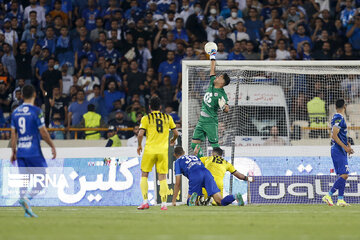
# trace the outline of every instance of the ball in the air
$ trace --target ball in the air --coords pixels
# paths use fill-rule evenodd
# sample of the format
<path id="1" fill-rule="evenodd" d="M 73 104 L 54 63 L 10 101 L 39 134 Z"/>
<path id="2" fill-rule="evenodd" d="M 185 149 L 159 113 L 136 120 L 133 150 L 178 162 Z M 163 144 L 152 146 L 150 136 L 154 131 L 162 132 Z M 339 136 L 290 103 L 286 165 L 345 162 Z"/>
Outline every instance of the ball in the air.
<path id="1" fill-rule="evenodd" d="M 204 47 L 205 52 L 209 55 L 211 54 L 212 49 L 215 49 L 217 53 L 217 48 L 218 50 L 216 43 L 212 42 L 208 42 Z"/>

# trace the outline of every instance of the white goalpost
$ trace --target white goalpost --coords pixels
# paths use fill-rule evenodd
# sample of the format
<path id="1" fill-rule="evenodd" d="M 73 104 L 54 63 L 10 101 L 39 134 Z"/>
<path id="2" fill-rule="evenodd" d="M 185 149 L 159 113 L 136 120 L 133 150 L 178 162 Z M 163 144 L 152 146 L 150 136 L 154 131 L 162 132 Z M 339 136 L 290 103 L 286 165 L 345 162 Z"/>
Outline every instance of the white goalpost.
<path id="1" fill-rule="evenodd" d="M 231 80 L 230 84 L 224 88 L 229 98 L 230 112 L 226 114 L 219 111 L 219 144 L 225 151 L 225 157 L 233 163 L 235 157 L 241 157 L 241 148 L 245 146 L 256 149 L 262 146 L 281 145 L 325 145 L 329 143 L 329 125 L 331 118 L 335 111 L 334 104 L 337 98 L 344 98 L 348 104 L 347 119 L 350 137 L 354 140 L 355 144 L 360 143 L 360 61 L 216 61 L 216 75 L 227 73 Z M 190 145 L 193 132 L 199 118 L 203 96 L 209 84 L 210 60 L 200 61 L 182 61 L 182 101 L 181 105 L 182 129 L 182 145 L 187 154 L 193 153 Z M 206 140 L 202 145 L 205 155 L 211 154 L 211 146 Z M 183 184 L 183 193 L 187 193 L 187 184 Z M 232 190 L 232 180 L 230 176 L 230 193 Z M 185 200 L 187 194 L 183 194 Z"/>

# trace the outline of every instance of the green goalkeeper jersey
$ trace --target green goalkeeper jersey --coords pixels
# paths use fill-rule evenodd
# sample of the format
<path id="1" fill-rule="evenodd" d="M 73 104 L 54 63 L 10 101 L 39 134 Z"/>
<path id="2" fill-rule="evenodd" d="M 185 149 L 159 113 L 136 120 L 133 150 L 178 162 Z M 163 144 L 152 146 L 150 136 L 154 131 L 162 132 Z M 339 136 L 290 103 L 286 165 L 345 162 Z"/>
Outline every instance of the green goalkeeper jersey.
<path id="1" fill-rule="evenodd" d="M 210 83 L 208 88 L 203 98 L 201 110 L 201 117 L 210 118 L 215 121 L 218 122 L 218 111 L 219 107 L 218 102 L 219 99 L 224 98 L 227 105 L 228 103 L 228 98 L 223 88 L 215 88 L 214 85 L 214 81 L 216 78 L 216 76 L 210 76 Z M 204 118 L 201 120 L 205 120 Z"/>

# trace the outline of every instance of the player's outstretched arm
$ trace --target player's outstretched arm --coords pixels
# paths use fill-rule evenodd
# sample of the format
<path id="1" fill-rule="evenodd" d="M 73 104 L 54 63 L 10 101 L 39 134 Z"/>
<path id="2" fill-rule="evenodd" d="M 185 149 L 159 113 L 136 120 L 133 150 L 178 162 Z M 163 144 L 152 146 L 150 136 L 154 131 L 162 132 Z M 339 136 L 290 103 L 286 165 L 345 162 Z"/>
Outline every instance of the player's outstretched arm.
<path id="1" fill-rule="evenodd" d="M 56 151 L 55 146 L 45 126 L 44 126 L 39 129 L 40 131 L 41 136 L 44 141 L 51 147 L 52 151 L 53 158 L 51 159 L 55 159 L 56 157 Z"/>
<path id="2" fill-rule="evenodd" d="M 210 68 L 210 76 L 216 75 L 215 71 L 216 65 L 215 54 L 213 59 L 211 59 Z"/>
<path id="3" fill-rule="evenodd" d="M 340 132 L 340 128 L 337 127 L 333 127 L 332 130 L 332 137 L 336 143 L 342 147 L 348 154 L 353 154 L 354 152 L 354 151 L 349 144 L 349 146 L 347 146 L 339 139 L 338 134 Z"/>
<path id="4" fill-rule="evenodd" d="M 244 175 L 237 171 L 233 172 L 235 173 L 231 173 L 240 180 L 252 182 L 252 177 L 251 179 L 248 177 Z"/>
<path id="5" fill-rule="evenodd" d="M 176 175 L 176 183 L 175 183 L 173 196 L 172 203 L 173 206 L 176 206 L 176 199 L 178 195 L 180 190 L 181 176 L 182 175 Z"/>
<path id="6" fill-rule="evenodd" d="M 11 145 L 12 151 L 11 160 L 12 164 L 16 159 L 16 153 L 17 149 L 16 151 L 17 139 L 17 134 L 15 129 L 13 127 L 11 130 Z"/>

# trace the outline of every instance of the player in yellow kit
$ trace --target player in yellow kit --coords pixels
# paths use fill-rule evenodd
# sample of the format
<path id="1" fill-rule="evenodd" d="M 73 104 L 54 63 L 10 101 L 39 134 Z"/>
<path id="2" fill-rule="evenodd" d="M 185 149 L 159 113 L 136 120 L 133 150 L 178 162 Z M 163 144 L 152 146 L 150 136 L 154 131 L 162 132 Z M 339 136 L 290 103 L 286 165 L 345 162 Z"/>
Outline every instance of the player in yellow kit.
<path id="1" fill-rule="evenodd" d="M 232 164 L 227 161 L 223 158 L 222 159 L 223 151 L 221 148 L 214 148 L 212 154 L 212 156 L 199 158 L 205 166 L 211 173 L 213 176 L 217 186 L 220 190 L 221 196 L 223 196 L 223 189 L 224 183 L 223 185 L 224 178 L 226 171 L 228 171 L 236 177 L 241 180 L 247 181 L 252 180 L 252 178 L 250 179 L 246 176 L 237 171 Z M 205 190 L 203 188 L 204 195 L 204 199 L 207 199 L 207 194 Z M 196 152 L 195 150 L 195 154 L 197 154 Z"/>
<path id="2" fill-rule="evenodd" d="M 172 130 L 174 135 L 170 142 L 173 146 L 178 136 L 178 131 L 176 130 L 176 126 L 173 119 L 170 115 L 166 114 L 160 112 L 161 102 L 159 97 L 155 96 L 150 99 L 150 106 L 151 113 L 143 117 L 141 120 L 140 130 L 138 134 L 138 147 L 137 151 L 140 156 L 142 149 L 142 145 L 141 145 L 144 134 L 146 133 L 146 142 L 143 156 L 141 162 L 141 168 L 142 174 L 140 184 L 143 199 L 143 203 L 137 208 L 140 210 L 149 209 L 148 198 L 148 178 L 149 172 L 151 172 L 154 165 L 156 165 L 156 170 L 158 174 L 158 179 L 160 183 L 160 188 L 159 193 L 161 197 L 162 204 L 161 205 L 161 210 L 167 210 L 167 205 L 166 207 L 168 184 L 167 186 L 166 174 L 168 173 L 168 157 L 169 135 L 169 131 Z"/>

